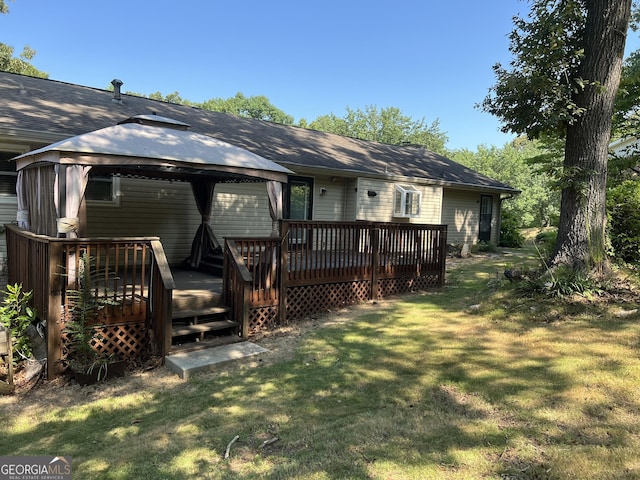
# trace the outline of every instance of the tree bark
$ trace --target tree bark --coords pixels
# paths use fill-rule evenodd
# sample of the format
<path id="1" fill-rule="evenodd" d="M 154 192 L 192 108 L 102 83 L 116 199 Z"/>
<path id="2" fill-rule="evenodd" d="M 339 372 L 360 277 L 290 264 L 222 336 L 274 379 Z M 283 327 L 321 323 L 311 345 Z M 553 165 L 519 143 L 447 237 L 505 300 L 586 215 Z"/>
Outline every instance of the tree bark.
<path id="1" fill-rule="evenodd" d="M 560 220 L 558 238 L 552 260 L 553 265 L 567 265 L 574 269 L 601 270 L 607 266 L 606 247 L 606 187 L 608 152 L 614 101 L 620 80 L 625 44 L 631 9 L 631 0 L 586 0 L 587 14 L 584 35 L 584 56 L 579 69 L 579 77 L 589 83 L 574 96 L 577 107 L 585 109 L 583 115 L 575 122 L 567 126 L 564 163 L 564 173 L 565 181 L 562 192 Z"/>

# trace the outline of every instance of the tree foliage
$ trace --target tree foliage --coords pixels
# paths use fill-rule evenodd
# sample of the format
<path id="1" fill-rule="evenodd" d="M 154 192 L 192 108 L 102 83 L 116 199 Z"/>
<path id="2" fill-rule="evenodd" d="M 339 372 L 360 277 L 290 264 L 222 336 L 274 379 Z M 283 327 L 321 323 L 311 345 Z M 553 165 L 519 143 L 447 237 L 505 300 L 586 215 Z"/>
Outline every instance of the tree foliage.
<path id="1" fill-rule="evenodd" d="M 640 262 L 640 183 L 636 180 L 626 180 L 611 188 L 607 198 L 609 221 L 608 225 L 612 247 L 617 258 L 630 263 Z"/>
<path id="2" fill-rule="evenodd" d="M 573 93 L 582 88 L 587 80 L 580 78 L 578 70 L 585 53 L 582 43 L 586 14 L 583 0 L 534 0 L 528 19 L 519 17 L 514 18 L 515 29 L 511 32 L 509 50 L 514 56 L 507 69 L 498 63 L 493 67 L 497 82 L 481 105 L 484 110 L 499 117 L 503 122 L 503 131 L 526 134 L 528 138 L 535 139 L 544 134 L 564 135 L 566 125 L 575 121 L 585 110 L 573 100 Z"/>
<path id="3" fill-rule="evenodd" d="M 446 153 L 445 145 L 448 139 L 445 133 L 441 131 L 437 119 L 429 126 L 425 119 L 415 120 L 408 116 L 403 114 L 401 110 L 395 107 L 388 107 L 379 109 L 371 104 L 364 109 L 356 109 L 346 108 L 346 113 L 342 118 L 332 114 L 319 116 L 307 126 L 312 129 L 338 134 L 344 136 L 394 145 L 410 144 L 421 145 L 434 152 L 442 154 Z"/>
<path id="4" fill-rule="evenodd" d="M 18 57 L 14 57 L 14 47 L 0 42 L 0 71 L 20 74 L 43 78 L 48 78 L 48 74 L 39 70 L 30 63 L 36 54 L 36 51 L 26 45 Z M 0 14 L 7 14 L 9 11 L 7 3 L 3 0 L 0 0 Z"/>
<path id="5" fill-rule="evenodd" d="M 460 150 L 449 153 L 452 159 L 481 173 L 501 181 L 521 190 L 521 194 L 509 200 L 504 203 L 504 212 L 512 216 L 518 227 L 539 227 L 557 224 L 559 213 L 559 192 L 551 187 L 552 179 L 547 172 L 539 170 L 537 160 L 543 156 L 550 155 L 549 149 L 541 142 L 528 140 L 524 137 L 520 137 L 500 148 L 493 146 L 480 145 L 475 152 L 464 150 Z"/>
<path id="6" fill-rule="evenodd" d="M 4 43 L 0 43 L 0 70 L 7 72 L 14 73 L 42 78 L 48 78 L 49 75 L 45 72 L 39 70 L 29 62 L 35 57 L 36 51 L 27 46 L 24 47 L 22 53 L 17 57 L 14 56 L 14 48 Z"/>
<path id="7" fill-rule="evenodd" d="M 631 0 L 531 0 L 531 10 L 528 18 L 514 18 L 515 28 L 510 36 L 510 50 L 514 57 L 507 70 L 498 64 L 494 69 L 497 81 L 482 105 L 483 109 L 503 120 L 504 130 L 526 134 L 531 138 L 546 136 L 565 139 L 563 166 L 558 170 L 562 191 L 558 239 L 552 260 L 555 265 L 563 264 L 578 269 L 601 269 L 606 266 L 606 184 L 608 153 L 614 102 L 620 79 L 625 42 L 631 13 Z"/>
<path id="8" fill-rule="evenodd" d="M 206 101 L 199 105 L 201 108 L 213 111 L 228 113 L 240 116 L 289 125 L 293 125 L 293 117 L 287 114 L 272 104 L 266 96 L 253 96 L 247 97 L 239 91 L 235 96 L 226 99 L 220 98 L 213 98 Z"/>

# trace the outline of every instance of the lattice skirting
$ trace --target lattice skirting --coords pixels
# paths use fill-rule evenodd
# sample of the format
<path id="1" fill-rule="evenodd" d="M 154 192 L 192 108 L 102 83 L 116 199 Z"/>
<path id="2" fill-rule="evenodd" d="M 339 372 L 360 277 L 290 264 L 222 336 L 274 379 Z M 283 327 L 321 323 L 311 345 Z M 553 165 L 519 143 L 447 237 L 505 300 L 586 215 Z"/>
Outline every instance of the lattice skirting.
<path id="1" fill-rule="evenodd" d="M 278 324 L 278 306 L 270 306 L 255 308 L 249 310 L 249 333 L 252 334 L 264 329 Z"/>
<path id="2" fill-rule="evenodd" d="M 371 286 L 371 282 L 367 280 L 350 282 L 292 287 L 287 289 L 287 320 L 300 319 L 313 314 L 329 310 L 343 306 L 365 302 L 369 299 Z"/>
<path id="3" fill-rule="evenodd" d="M 384 279 L 379 280 L 378 298 L 380 299 L 389 296 L 404 293 L 412 292 L 434 288 L 439 285 L 439 276 L 436 274 L 417 277 L 396 278 Z"/>
<path id="4" fill-rule="evenodd" d="M 149 333 L 144 321 L 140 323 L 132 323 L 97 326 L 95 329 L 97 334 L 92 343 L 92 347 L 99 353 L 107 355 L 114 355 L 121 359 L 138 357 L 143 353 L 148 346 L 149 340 Z M 66 363 L 68 352 L 67 340 L 63 329 L 62 340 L 62 357 L 63 363 Z"/>

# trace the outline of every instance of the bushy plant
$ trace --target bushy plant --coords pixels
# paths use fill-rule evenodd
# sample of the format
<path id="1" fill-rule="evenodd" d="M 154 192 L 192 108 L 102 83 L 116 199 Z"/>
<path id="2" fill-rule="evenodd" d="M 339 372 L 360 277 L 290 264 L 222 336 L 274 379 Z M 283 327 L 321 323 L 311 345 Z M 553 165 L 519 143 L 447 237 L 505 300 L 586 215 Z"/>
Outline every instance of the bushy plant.
<path id="1" fill-rule="evenodd" d="M 26 292 L 22 290 L 22 284 L 8 284 L 4 293 L 4 298 L 2 306 L 0 308 L 0 322 L 10 331 L 14 343 L 13 348 L 16 355 L 13 360 L 18 362 L 20 358 L 25 359 L 31 358 L 33 355 L 31 342 L 26 332 L 27 328 L 36 320 L 36 311 L 31 307 L 32 297 L 32 291 Z"/>
<path id="2" fill-rule="evenodd" d="M 501 221 L 500 236 L 499 247 L 520 248 L 524 245 L 524 237 L 521 232 L 519 226 L 521 222 L 514 213 L 504 210 Z"/>
<path id="3" fill-rule="evenodd" d="M 640 261 L 640 183 L 635 180 L 627 180 L 622 182 L 608 191 L 607 203 L 609 236 L 615 257 L 628 263 L 636 263 Z"/>
<path id="4" fill-rule="evenodd" d="M 542 294 L 549 297 L 563 298 L 574 295 L 578 295 L 589 298 L 589 297 L 600 294 L 606 290 L 606 286 L 601 281 L 594 278 L 584 271 L 577 271 L 567 267 L 560 267 L 553 270 L 549 269 L 543 274 L 538 276 L 532 275 L 526 277 L 518 286 L 519 291 L 526 294 Z"/>
<path id="5" fill-rule="evenodd" d="M 108 305 L 116 303 L 104 298 L 96 296 L 93 288 L 102 274 L 95 269 L 94 259 L 84 253 L 80 263 L 78 289 L 70 289 L 66 291 L 68 302 L 68 310 L 70 317 L 65 326 L 69 348 L 70 365 L 73 370 L 85 373 L 91 373 L 95 368 L 99 368 L 98 381 L 105 376 L 107 365 L 115 359 L 108 355 L 102 355 L 93 348 L 93 344 L 100 340 L 100 333 L 95 331 L 95 325 L 99 312 Z"/>

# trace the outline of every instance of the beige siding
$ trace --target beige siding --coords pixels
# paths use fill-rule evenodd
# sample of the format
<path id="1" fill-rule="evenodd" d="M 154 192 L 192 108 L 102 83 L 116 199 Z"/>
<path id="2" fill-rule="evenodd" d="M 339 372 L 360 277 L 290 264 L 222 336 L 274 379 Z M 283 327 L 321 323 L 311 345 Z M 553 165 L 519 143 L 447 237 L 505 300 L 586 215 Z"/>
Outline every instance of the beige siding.
<path id="1" fill-rule="evenodd" d="M 225 237 L 269 236 L 271 234 L 272 224 L 269 207 L 266 183 L 222 184 L 216 185 L 215 191 L 213 212 L 211 224 L 215 235 L 222 245 Z"/>
<path id="2" fill-rule="evenodd" d="M 433 186 L 415 185 L 422 194 L 419 217 L 409 218 L 397 218 L 393 216 L 395 188 L 396 183 L 370 179 L 360 178 L 358 182 L 358 203 L 356 219 L 361 220 L 384 222 L 400 222 L 430 224 L 439 224 L 441 218 L 440 214 L 442 203 L 442 187 Z M 376 196 L 369 196 L 369 191 L 376 192 Z"/>
<path id="3" fill-rule="evenodd" d="M 17 206 L 17 201 L 15 197 L 0 198 L 0 225 L 10 224 L 16 222 Z M 5 270 L 7 258 L 6 237 L 3 233 L 0 237 L 0 272 Z"/>
<path id="4" fill-rule="evenodd" d="M 173 264 L 181 262 L 189 255 L 193 237 L 201 220 L 189 184 L 184 182 L 176 182 L 122 178 L 120 182 L 120 194 L 118 204 L 91 202 L 87 205 L 87 235 L 92 236 L 159 236 L 162 242 L 169 262 Z"/>
<path id="5" fill-rule="evenodd" d="M 88 231 L 89 236 L 159 236 L 170 263 L 175 264 L 181 262 L 189 255 L 193 238 L 201 221 L 189 184 L 184 182 L 172 182 L 121 178 L 119 205 L 91 203 L 87 207 Z M 272 227 L 265 182 L 264 183 L 217 184 L 214 191 L 214 202 L 210 224 L 218 241 L 223 245 L 224 237 L 269 236 Z"/>
<path id="6" fill-rule="evenodd" d="M 445 190 L 443 196 L 443 202 L 442 223 L 448 225 L 447 239 L 449 244 L 461 244 L 465 243 L 474 244 L 478 242 L 479 227 L 480 199 L 480 193 L 457 191 Z M 495 217 L 495 208 L 494 210 L 494 219 Z"/>
<path id="7" fill-rule="evenodd" d="M 343 221 L 345 218 L 345 183 L 341 178 L 331 182 L 331 177 L 327 176 L 316 176 L 314 179 L 314 187 L 313 210 L 312 219 L 320 221 Z"/>
<path id="8" fill-rule="evenodd" d="M 347 179 L 345 182 L 345 221 L 354 221 L 357 219 L 358 203 L 358 198 L 357 189 L 358 183 L 357 179 Z"/>

